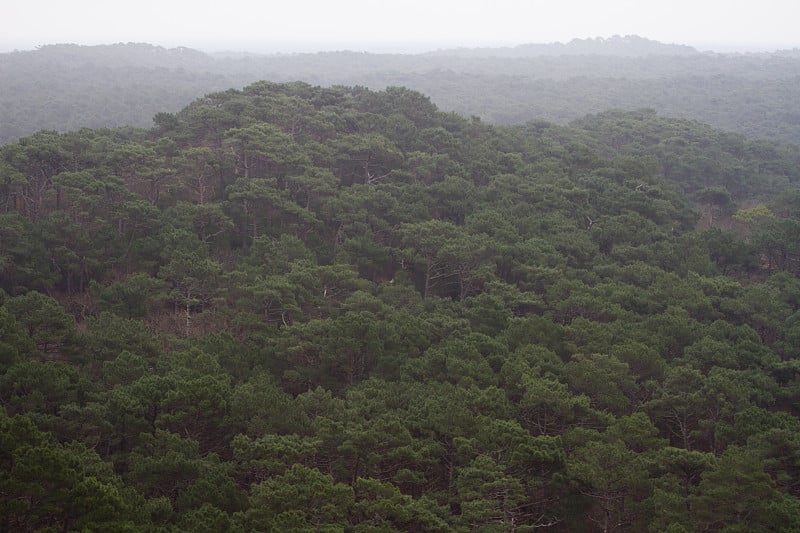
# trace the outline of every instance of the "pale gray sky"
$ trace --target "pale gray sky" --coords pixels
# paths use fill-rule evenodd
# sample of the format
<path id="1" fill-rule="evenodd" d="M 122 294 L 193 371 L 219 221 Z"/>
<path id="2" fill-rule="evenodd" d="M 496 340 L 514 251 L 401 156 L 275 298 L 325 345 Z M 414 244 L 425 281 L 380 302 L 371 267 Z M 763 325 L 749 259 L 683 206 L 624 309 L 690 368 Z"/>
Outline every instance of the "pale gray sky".
<path id="1" fill-rule="evenodd" d="M 147 42 L 168 47 L 185 46 L 207 50 L 242 50 L 283 52 L 343 49 L 382 51 L 416 51 L 455 46 L 487 46 L 564 41 L 576 38 L 633 34 L 669 43 L 689 44 L 702 49 L 746 50 L 800 47 L 800 0 L 435 0 L 258 0 L 138 0 L 125 2 L 114 0 L 0 0 L 0 51 L 30 49 L 43 44 L 61 43 L 96 44 L 123 42 Z"/>

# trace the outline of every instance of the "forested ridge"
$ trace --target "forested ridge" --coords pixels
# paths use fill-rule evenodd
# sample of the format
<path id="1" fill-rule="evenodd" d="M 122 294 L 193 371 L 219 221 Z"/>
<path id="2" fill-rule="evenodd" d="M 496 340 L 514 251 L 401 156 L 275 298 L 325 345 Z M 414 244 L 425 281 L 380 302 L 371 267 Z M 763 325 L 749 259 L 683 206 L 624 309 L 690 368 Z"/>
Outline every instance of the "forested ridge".
<path id="1" fill-rule="evenodd" d="M 800 145 L 800 55 L 796 50 L 757 54 L 705 54 L 689 47 L 664 44 L 634 36 L 576 40 L 566 44 L 523 45 L 512 48 L 456 49 L 420 54 L 381 54 L 346 51 L 296 54 L 207 54 L 183 47 L 171 49 L 136 43 L 97 46 L 47 45 L 35 50 L 0 54 L 0 143 L 10 142 L 41 129 L 68 131 L 88 127 L 150 126 L 153 114 L 165 111 L 176 112 L 203 94 L 260 81 L 287 82 L 298 80 L 321 86 L 363 86 L 378 90 L 399 85 L 423 92 L 441 109 L 476 116 L 495 124 L 518 124 L 541 119 L 563 124 L 586 115 L 612 109 L 652 108 L 664 116 L 693 119 L 755 138 Z"/>
<path id="2" fill-rule="evenodd" d="M 404 88 L 321 87 L 260 82 L 245 88 L 208 94 L 177 113 L 158 113 L 153 129 L 87 129 L 66 133 L 43 131 L 0 148 L 0 531 L 127 531 L 797 531 L 800 527 L 800 362 L 800 150 L 750 139 L 646 110 L 592 114 L 565 126 L 539 122 L 503 127 L 437 110 L 428 97 Z"/>

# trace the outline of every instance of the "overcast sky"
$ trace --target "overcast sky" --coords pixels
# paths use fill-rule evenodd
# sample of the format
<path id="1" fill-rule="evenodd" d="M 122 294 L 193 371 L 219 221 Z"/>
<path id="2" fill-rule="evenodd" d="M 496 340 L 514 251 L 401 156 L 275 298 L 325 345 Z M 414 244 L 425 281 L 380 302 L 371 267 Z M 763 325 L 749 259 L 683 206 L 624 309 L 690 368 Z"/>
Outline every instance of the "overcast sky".
<path id="1" fill-rule="evenodd" d="M 39 45 L 59 43 L 98 44 L 122 42 L 147 42 L 168 47 L 185 46 L 207 50 L 239 50 L 285 52 L 342 49 L 381 51 L 416 51 L 455 46 L 488 46 L 567 41 L 576 38 L 635 34 L 668 43 L 690 44 L 702 49 L 726 50 L 750 50 L 800 47 L 800 0 L 467 0 L 141 0 L 125 2 L 114 0 L 0 0 L 0 51 L 32 49 Z"/>

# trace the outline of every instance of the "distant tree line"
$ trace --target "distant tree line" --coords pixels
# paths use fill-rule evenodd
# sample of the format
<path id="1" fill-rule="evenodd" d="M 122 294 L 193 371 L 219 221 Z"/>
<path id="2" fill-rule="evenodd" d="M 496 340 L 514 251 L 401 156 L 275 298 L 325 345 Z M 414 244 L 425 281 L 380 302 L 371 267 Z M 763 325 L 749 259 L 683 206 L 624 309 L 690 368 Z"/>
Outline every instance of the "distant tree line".
<path id="1" fill-rule="evenodd" d="M 434 53 L 410 55 L 339 52 L 279 55 L 208 55 L 187 48 L 165 49 L 144 44 L 124 44 L 100 46 L 50 45 L 31 51 L 0 54 L 0 143 L 7 143 L 41 129 L 67 131 L 85 127 L 152 126 L 151 117 L 162 111 L 176 112 L 203 94 L 264 80 L 276 82 L 302 81 L 321 86 L 358 85 L 380 90 L 390 86 L 404 86 L 427 94 L 440 108 L 500 124 L 520 124 L 534 119 L 565 123 L 585 115 L 613 109 L 635 110 L 649 107 L 666 116 L 693 119 L 754 138 L 800 144 L 800 54 L 788 52 L 769 54 L 728 55 L 710 54 L 630 36 L 601 40 L 576 41 L 565 45 L 529 45 L 505 49 L 445 50 Z"/>

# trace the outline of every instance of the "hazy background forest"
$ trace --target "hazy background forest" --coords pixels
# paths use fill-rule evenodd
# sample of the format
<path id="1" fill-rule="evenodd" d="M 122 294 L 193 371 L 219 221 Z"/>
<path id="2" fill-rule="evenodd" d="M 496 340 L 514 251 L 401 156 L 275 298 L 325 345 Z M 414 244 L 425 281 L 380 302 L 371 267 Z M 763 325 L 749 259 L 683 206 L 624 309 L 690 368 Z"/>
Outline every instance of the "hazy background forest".
<path id="1" fill-rule="evenodd" d="M 67 131 L 83 127 L 150 126 L 156 112 L 174 112 L 208 92 L 241 87 L 261 79 L 279 82 L 300 80 L 315 85 L 363 86 L 376 89 L 400 85 L 429 95 L 438 108 L 500 124 L 520 124 L 534 119 L 561 123 L 604 110 L 650 108 L 666 116 L 692 119 L 757 138 L 800 144 L 800 54 L 797 50 L 744 54 L 701 53 L 688 46 L 663 44 L 636 36 L 601 39 L 576 39 L 566 44 L 528 45 L 504 48 L 452 49 L 411 55 L 345 52 L 269 55 L 234 53 L 207 54 L 187 48 L 170 49 L 144 44 L 123 44 L 99 46 L 55 45 L 0 55 L 0 142 L 9 142 L 40 129 Z"/>

